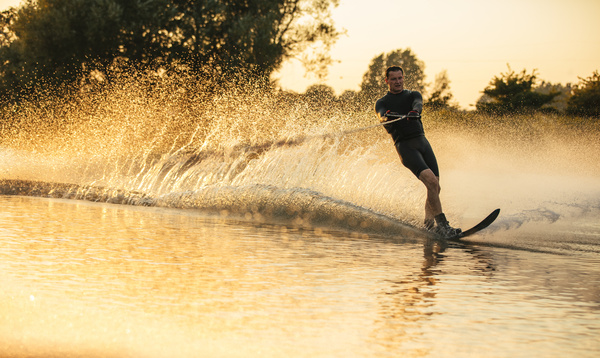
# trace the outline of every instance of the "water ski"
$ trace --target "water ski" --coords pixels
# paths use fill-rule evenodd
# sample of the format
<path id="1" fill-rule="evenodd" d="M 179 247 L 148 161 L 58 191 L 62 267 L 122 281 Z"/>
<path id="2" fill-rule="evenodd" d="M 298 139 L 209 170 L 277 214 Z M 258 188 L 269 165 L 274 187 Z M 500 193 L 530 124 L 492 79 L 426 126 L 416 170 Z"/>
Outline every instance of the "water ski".
<path id="1" fill-rule="evenodd" d="M 496 209 L 484 219 L 479 223 L 473 227 L 467 230 L 462 232 L 459 234 L 449 238 L 445 238 L 448 240 L 456 241 L 476 233 L 488 227 L 492 223 L 493 223 L 500 213 L 500 209 Z"/>

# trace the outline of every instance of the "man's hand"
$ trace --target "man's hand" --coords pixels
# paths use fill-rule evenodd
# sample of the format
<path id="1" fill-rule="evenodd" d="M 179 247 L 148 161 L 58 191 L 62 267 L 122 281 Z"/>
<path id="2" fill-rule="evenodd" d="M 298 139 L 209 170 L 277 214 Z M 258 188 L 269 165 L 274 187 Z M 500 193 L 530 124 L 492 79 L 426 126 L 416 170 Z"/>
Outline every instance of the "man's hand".
<path id="1" fill-rule="evenodd" d="M 407 115 L 408 119 L 420 119 L 421 117 L 420 113 L 416 111 L 410 111 Z"/>
<path id="2" fill-rule="evenodd" d="M 400 115 L 396 112 L 391 112 L 389 109 L 384 115 L 380 117 L 380 122 L 387 122 L 390 118 L 394 119 L 398 117 Z"/>

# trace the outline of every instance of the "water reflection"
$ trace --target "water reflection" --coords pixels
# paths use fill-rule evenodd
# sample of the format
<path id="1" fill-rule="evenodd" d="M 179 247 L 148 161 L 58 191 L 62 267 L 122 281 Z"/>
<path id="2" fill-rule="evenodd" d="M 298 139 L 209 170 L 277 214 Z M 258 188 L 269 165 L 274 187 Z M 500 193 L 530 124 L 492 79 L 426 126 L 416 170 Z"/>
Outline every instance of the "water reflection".
<path id="1" fill-rule="evenodd" d="M 191 211 L 132 207 L 82 202 L 0 196 L 0 279 L 1 355 L 76 356 L 190 357 L 203 356 L 253 357 L 378 356 L 463 356 L 489 349 L 507 353 L 494 338 L 499 334 L 520 352 L 565 353 L 587 347 L 597 342 L 584 332 L 600 328 L 589 302 L 564 293 L 598 291 L 571 278 L 569 285 L 554 278 L 566 276 L 581 262 L 555 261 L 526 252 L 504 251 L 488 247 L 408 238 L 389 239 L 270 225 L 251 225 L 202 216 Z M 548 351 L 541 343 L 570 331 L 569 338 L 576 343 Z M 586 279 L 597 283 L 597 261 L 590 262 Z M 558 268 L 567 268 L 569 272 L 543 275 Z M 467 348 L 459 343 L 466 335 L 472 340 Z"/>
<path id="2" fill-rule="evenodd" d="M 435 286 L 437 282 L 437 273 L 436 266 L 445 259 L 444 253 L 448 246 L 446 241 L 431 239 L 427 239 L 423 245 L 423 260 L 421 268 L 415 267 L 413 272 L 402 272 L 396 280 L 386 280 L 387 288 L 379 293 L 378 302 L 380 306 L 377 325 L 371 336 L 371 340 L 378 345 L 380 350 L 387 355 L 391 355 L 395 352 L 401 352 L 412 357 L 426 356 L 429 351 L 429 343 L 422 339 L 424 330 L 423 326 L 427 324 L 428 317 L 437 313 L 435 308 L 437 291 Z"/>
<path id="3" fill-rule="evenodd" d="M 3 305 L 0 312 L 12 326 L 12 331 L 1 332 L 2 338 L 15 347 L 38 347 L 33 350 L 45 354 L 57 347 L 62 354 L 87 352 L 140 352 L 144 355 L 171 356 L 194 356 L 199 353 L 244 356 L 232 342 L 242 342 L 247 349 L 275 356 L 325 352 L 336 355 L 347 350 L 370 351 L 362 345 L 371 328 L 371 295 L 378 287 L 386 262 L 404 272 L 403 265 L 396 262 L 395 245 L 372 243 L 366 238 L 355 238 L 324 232 L 265 225 L 255 228 L 216 218 L 203 217 L 188 211 L 129 207 L 82 202 L 14 197 L 2 197 L 4 211 L 2 220 L 3 234 L 0 256 L 4 293 L 0 298 Z M 333 328 L 340 337 L 332 342 L 322 337 L 330 337 Z M 407 245 L 409 258 L 418 249 L 418 245 Z M 359 338 L 352 344 L 346 343 L 349 337 Z M 163 349 L 170 354 L 157 354 Z"/>
<path id="4" fill-rule="evenodd" d="M 463 261 L 463 268 L 467 268 L 470 274 L 485 276 L 490 275 L 494 270 L 493 259 L 489 254 L 466 243 L 450 243 L 444 240 L 429 238 L 423 244 L 423 257 L 422 266 L 409 273 L 405 272 L 399 273 L 397 278 L 390 280 L 386 280 L 386 288 L 379 293 L 378 300 L 380 306 L 377 327 L 371 336 L 373 343 L 378 345 L 382 354 L 391 356 L 396 352 L 403 352 L 405 356 L 421 357 L 430 355 L 435 344 L 426 337 L 430 330 L 427 326 L 435 324 L 435 316 L 443 316 L 447 309 L 439 307 L 441 302 L 447 298 L 441 297 L 437 285 L 443 283 L 448 270 L 447 266 L 456 264 L 451 261 L 445 262 L 448 258 L 445 253 L 448 248 L 460 249 L 463 254 L 463 260 L 473 262 L 467 266 Z"/>

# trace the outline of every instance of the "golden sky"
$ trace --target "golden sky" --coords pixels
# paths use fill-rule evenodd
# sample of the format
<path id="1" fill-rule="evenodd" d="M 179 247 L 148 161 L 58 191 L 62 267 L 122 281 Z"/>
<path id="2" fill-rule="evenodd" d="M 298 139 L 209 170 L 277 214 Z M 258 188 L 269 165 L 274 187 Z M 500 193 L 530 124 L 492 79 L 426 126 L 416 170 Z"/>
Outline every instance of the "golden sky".
<path id="1" fill-rule="evenodd" d="M 538 69 L 538 79 L 556 83 L 578 83 L 578 77 L 588 77 L 596 70 L 600 70 L 600 0 L 340 0 L 340 5 L 333 14 L 336 25 L 347 30 L 347 34 L 340 39 L 332 50 L 332 55 L 338 62 L 331 66 L 327 83 L 339 94 L 347 89 L 357 90 L 372 58 L 382 53 L 398 49 L 411 48 L 418 58 L 425 62 L 426 81 L 431 82 L 440 71 L 446 70 L 451 83 L 451 91 L 462 108 L 472 108 L 482 91 L 494 76 L 507 71 L 507 63 L 516 71 Z M 313 77 L 306 78 L 301 65 L 295 59 L 287 62 L 279 73 L 280 83 L 284 88 L 301 92 L 317 80 Z M 0 9 L 18 5 L 20 0 L 0 0 Z"/>
<path id="2" fill-rule="evenodd" d="M 20 4 L 20 0 L 0 0 L 0 10 L 4 10 L 12 6 L 17 6 Z"/>
<path id="3" fill-rule="evenodd" d="M 330 67 L 330 74 L 326 83 L 334 88 L 338 94 L 347 89 L 357 90 L 372 58 L 382 53 L 401 48 L 411 48 L 418 58 L 425 62 L 426 82 L 433 82 L 436 74 L 445 69 L 451 82 L 451 91 L 461 107 L 471 109 L 493 77 L 507 71 L 507 63 L 516 71 L 537 69 L 539 79 L 554 83 L 578 83 L 578 77 L 588 77 L 596 70 L 600 70 L 600 0 L 367 0 L 341 0 L 338 8 L 334 10 L 334 19 L 337 25 L 347 30 L 347 35 L 339 40 L 331 53 L 339 62 Z M 299 62 L 289 61 L 282 69 L 280 83 L 283 87 L 302 93 L 307 86 L 316 82 L 316 78 L 306 78 Z"/>

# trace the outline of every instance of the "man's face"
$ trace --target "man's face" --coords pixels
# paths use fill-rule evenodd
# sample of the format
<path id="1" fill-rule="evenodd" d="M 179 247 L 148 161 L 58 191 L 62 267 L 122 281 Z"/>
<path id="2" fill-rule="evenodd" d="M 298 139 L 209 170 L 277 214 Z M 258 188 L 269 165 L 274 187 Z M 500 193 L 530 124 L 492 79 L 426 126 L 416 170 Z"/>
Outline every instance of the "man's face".
<path id="1" fill-rule="evenodd" d="M 402 71 L 391 71 L 386 79 L 386 83 L 388 84 L 390 92 L 393 93 L 399 93 L 403 91 L 404 89 L 404 76 Z"/>

